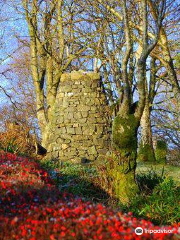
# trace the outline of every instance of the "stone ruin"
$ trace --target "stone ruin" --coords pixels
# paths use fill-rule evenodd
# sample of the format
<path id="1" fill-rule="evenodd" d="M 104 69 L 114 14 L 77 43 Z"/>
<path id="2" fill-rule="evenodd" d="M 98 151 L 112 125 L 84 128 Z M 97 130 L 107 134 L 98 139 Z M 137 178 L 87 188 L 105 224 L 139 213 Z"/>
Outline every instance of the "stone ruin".
<path id="1" fill-rule="evenodd" d="M 68 161 L 79 162 L 89 160 L 94 160 L 105 155 L 109 149 L 110 145 L 111 118 L 110 114 L 110 110 L 101 79 L 100 74 L 92 72 L 75 71 L 70 73 L 64 73 L 61 78 L 60 88 L 59 89 L 55 104 L 54 115 L 52 122 L 49 128 L 49 132 L 47 152 L 46 159 L 58 159 L 61 161 Z"/>

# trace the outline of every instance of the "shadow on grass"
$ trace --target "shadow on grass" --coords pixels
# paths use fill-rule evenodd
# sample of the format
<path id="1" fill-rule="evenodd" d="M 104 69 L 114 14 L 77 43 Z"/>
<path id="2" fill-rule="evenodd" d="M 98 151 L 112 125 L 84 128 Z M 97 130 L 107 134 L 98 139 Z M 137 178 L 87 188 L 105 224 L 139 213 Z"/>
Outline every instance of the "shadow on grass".
<path id="1" fill-rule="evenodd" d="M 41 161 L 40 164 L 44 169 L 46 169 L 54 181 L 55 181 L 56 185 L 61 192 L 67 192 L 72 194 L 76 197 L 80 197 L 85 200 L 89 201 L 97 202 L 105 204 L 109 202 L 110 196 L 110 195 L 98 186 L 98 176 L 96 168 L 93 165 L 89 164 L 75 164 L 67 162 L 63 163 L 64 164 L 51 160 L 53 161 Z"/>

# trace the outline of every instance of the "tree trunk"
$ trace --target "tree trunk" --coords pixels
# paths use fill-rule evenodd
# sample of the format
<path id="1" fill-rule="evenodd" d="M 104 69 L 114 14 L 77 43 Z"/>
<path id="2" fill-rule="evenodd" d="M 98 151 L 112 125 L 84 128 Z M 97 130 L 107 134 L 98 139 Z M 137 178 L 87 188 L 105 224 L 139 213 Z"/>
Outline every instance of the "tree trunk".
<path id="1" fill-rule="evenodd" d="M 112 176 L 114 180 L 113 186 L 116 197 L 119 198 L 122 203 L 125 204 L 129 203 L 132 198 L 136 195 L 139 190 L 135 180 L 136 156 L 137 158 L 137 130 L 139 126 L 139 122 L 134 116 L 134 114 L 128 114 L 125 116 L 119 116 L 121 115 L 116 116 L 113 122 L 112 133 L 113 163 L 112 172 Z"/>
<path id="2" fill-rule="evenodd" d="M 141 141 L 138 156 L 139 154 L 138 158 L 140 161 L 147 162 L 155 162 L 155 155 L 153 146 L 152 135 L 151 122 L 150 115 L 150 111 L 148 99 L 145 104 L 145 106 L 141 120 Z"/>
<path id="3" fill-rule="evenodd" d="M 49 135 L 50 123 L 47 123 L 46 127 L 42 130 L 44 131 L 41 130 L 41 144 L 46 150 L 47 146 L 47 142 Z"/>
<path id="4" fill-rule="evenodd" d="M 155 162 L 156 158 L 155 159 L 155 154 L 153 146 L 152 134 L 151 123 L 151 106 L 154 100 L 155 95 L 156 93 L 155 94 L 156 76 L 157 71 L 156 66 L 156 60 L 157 59 L 153 58 L 151 60 L 151 69 L 149 85 L 149 90 L 148 92 L 147 79 L 145 79 L 146 84 L 145 85 L 145 105 L 142 117 L 141 118 L 141 142 L 139 148 L 138 156 L 138 160 L 146 162 Z"/>

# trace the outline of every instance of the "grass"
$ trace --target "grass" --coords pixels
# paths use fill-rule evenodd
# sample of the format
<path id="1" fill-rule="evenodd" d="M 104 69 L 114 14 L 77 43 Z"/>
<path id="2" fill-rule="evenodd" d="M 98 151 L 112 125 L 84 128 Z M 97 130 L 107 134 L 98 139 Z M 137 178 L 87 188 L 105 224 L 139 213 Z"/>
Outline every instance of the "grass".
<path id="1" fill-rule="evenodd" d="M 143 174 L 148 172 L 152 170 L 153 171 L 160 175 L 161 175 L 163 171 L 163 175 L 167 177 L 172 177 L 175 182 L 176 182 L 179 187 L 180 185 L 180 167 L 176 166 L 169 165 L 157 164 L 146 163 L 138 162 L 136 172 L 138 174 Z"/>
<path id="2" fill-rule="evenodd" d="M 169 225 L 180 222 L 180 189 L 173 180 L 172 178 L 168 178 L 168 177 L 163 178 L 159 177 L 159 183 L 151 184 L 151 180 L 150 182 L 148 182 L 148 178 L 146 178 L 146 187 L 148 185 L 153 188 L 148 193 L 147 189 L 139 194 L 136 198 L 132 200 L 131 204 L 128 206 L 124 206 L 120 204 L 122 203 L 119 204 L 121 208 L 124 211 L 132 211 L 134 216 L 140 217 L 151 221 L 155 224 L 165 225 Z M 141 180 L 144 180 L 145 178 L 141 176 Z M 155 180 L 157 180 L 157 177 L 155 177 Z"/>
<path id="3" fill-rule="evenodd" d="M 108 194 L 108 186 L 103 187 L 103 178 L 101 173 L 95 166 L 86 164 L 76 164 L 65 162 L 67 163 L 59 164 L 58 162 L 46 161 L 41 163 L 54 178 L 60 190 L 69 192 L 78 197 L 95 202 L 99 202 L 112 207 L 115 209 L 119 209 L 125 212 L 131 211 L 135 216 L 150 220 L 156 224 L 171 224 L 180 221 L 180 183 L 179 174 L 180 168 L 168 165 L 157 164 L 157 165 L 138 163 L 136 175 L 141 192 L 131 202 L 128 206 L 124 206 Z"/>
<path id="4" fill-rule="evenodd" d="M 68 162 L 62 163 L 64 164 L 59 164 L 58 162 L 46 161 L 41 161 L 41 165 L 45 168 L 56 182 L 60 190 L 65 191 L 71 193 L 76 196 L 83 198 L 85 198 L 87 201 L 90 200 L 94 202 L 98 202 L 105 203 L 109 200 L 109 196 L 104 190 L 97 187 L 97 179 L 98 175 L 96 169 L 96 168 L 91 165 L 85 164 L 76 164 Z"/>

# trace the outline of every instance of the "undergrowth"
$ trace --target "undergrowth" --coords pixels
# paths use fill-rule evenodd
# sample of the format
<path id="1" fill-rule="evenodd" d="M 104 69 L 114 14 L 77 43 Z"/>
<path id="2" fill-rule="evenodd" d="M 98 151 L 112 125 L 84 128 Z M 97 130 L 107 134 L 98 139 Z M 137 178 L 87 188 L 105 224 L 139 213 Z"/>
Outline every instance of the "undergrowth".
<path id="1" fill-rule="evenodd" d="M 63 164 L 55 161 L 45 161 L 41 163 L 50 173 L 55 180 L 57 184 L 61 190 L 65 190 L 74 194 L 93 201 L 98 201 L 111 206 L 115 208 L 119 208 L 125 212 L 130 211 L 136 216 L 144 218 L 149 219 L 156 224 L 172 224 L 180 221 L 180 189 L 172 178 L 166 177 L 164 175 L 164 170 L 159 174 L 152 169 L 146 172 L 139 172 L 136 177 L 137 182 L 140 189 L 140 193 L 134 198 L 128 206 L 123 205 L 114 199 L 109 194 L 111 191 L 109 183 L 106 179 L 106 173 L 105 168 L 99 167 L 92 165 L 73 164 L 68 162 Z"/>
<path id="2" fill-rule="evenodd" d="M 50 174 L 53 178 L 58 186 L 60 190 L 63 190 L 86 199 L 87 200 L 91 200 L 95 202 L 102 202 L 106 203 L 108 201 L 109 197 L 109 196 L 105 190 L 99 187 L 98 183 L 99 177 L 97 170 L 94 166 L 86 164 L 73 164 L 69 162 L 60 163 L 55 160 L 53 161 L 42 161 L 41 164 Z"/>

